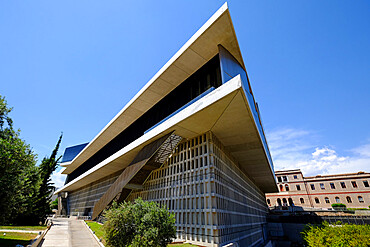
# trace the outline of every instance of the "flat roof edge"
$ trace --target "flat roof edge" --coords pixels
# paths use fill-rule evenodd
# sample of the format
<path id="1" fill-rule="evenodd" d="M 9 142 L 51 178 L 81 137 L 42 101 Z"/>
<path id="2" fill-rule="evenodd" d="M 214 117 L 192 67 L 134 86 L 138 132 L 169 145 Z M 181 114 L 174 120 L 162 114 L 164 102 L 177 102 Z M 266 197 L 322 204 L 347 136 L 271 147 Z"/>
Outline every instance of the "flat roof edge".
<path id="1" fill-rule="evenodd" d="M 228 5 L 226 1 L 202 26 L 202 27 L 197 30 L 191 37 L 162 67 L 139 91 L 105 126 L 89 143 L 88 145 L 84 147 L 81 151 L 71 162 L 72 165 L 95 141 L 127 110 L 149 87 L 151 85 L 187 50 L 201 35 L 215 23 L 217 19 L 223 15 L 224 13 L 228 11 Z M 234 35 L 236 39 L 236 37 L 234 31 Z"/>

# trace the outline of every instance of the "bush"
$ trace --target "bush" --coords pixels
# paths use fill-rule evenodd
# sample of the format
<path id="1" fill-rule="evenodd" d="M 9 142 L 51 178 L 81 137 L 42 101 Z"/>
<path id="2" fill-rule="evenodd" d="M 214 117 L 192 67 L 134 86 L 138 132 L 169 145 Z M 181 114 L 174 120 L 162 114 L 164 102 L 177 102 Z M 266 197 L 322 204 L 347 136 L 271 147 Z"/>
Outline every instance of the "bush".
<path id="1" fill-rule="evenodd" d="M 344 209 L 345 210 L 346 209 L 346 205 L 341 203 L 335 203 L 331 205 L 333 209 L 340 210 L 340 209 Z"/>
<path id="2" fill-rule="evenodd" d="M 105 238 L 107 245 L 113 247 L 124 246 L 137 247 L 141 246 L 156 247 L 166 247 L 176 235 L 175 219 L 173 214 L 169 213 L 166 208 L 160 206 L 154 202 L 144 201 L 139 197 L 134 203 L 130 202 L 125 202 L 119 205 L 114 203 L 112 207 L 103 214 L 107 221 L 104 224 Z"/>
<path id="3" fill-rule="evenodd" d="M 370 225 L 352 225 L 348 224 L 340 225 L 340 222 L 334 225 L 330 225 L 325 221 L 321 226 L 315 226 L 309 225 L 306 229 L 302 234 L 306 246 L 315 247 L 324 247 L 328 246 L 333 247 L 365 247 L 370 246 Z"/>

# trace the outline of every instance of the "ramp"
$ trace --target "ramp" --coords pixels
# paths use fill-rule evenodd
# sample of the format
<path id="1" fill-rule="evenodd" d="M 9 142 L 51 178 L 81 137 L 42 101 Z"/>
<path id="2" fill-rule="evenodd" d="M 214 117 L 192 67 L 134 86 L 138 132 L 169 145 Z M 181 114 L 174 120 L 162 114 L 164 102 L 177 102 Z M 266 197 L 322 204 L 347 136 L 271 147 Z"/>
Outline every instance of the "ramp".
<path id="1" fill-rule="evenodd" d="M 160 168 L 170 155 L 182 139 L 182 137 L 176 135 L 172 133 L 166 135 L 149 144 L 142 148 L 134 159 L 126 169 L 122 173 L 95 205 L 93 211 L 92 220 L 96 219 L 114 200 L 121 202 L 125 200 L 130 193 L 132 189 L 140 188 L 153 170 Z"/>

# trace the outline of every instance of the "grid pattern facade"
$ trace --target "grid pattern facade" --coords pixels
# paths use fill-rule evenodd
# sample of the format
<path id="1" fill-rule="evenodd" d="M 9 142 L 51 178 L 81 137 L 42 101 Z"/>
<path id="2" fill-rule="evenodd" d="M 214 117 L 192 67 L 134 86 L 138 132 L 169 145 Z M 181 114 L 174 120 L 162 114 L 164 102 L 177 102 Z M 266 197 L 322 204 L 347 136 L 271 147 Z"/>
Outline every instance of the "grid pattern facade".
<path id="1" fill-rule="evenodd" d="M 114 182 L 118 177 L 122 171 L 120 171 L 88 185 L 78 190 L 69 193 L 68 198 L 68 203 L 69 215 L 78 216 L 91 216 L 93 208 L 95 204 L 104 194 Z"/>
<path id="2" fill-rule="evenodd" d="M 165 163 L 162 168 L 155 170 L 144 184 L 144 189 L 132 191 L 127 200 L 133 200 L 139 197 L 156 202 L 167 207 L 176 216 L 177 238 L 205 246 L 217 246 L 231 242 L 239 242 L 240 246 L 251 246 L 263 242 L 263 229 L 267 212 L 264 195 L 238 167 L 236 161 L 231 157 L 213 134 L 210 132 L 180 143 L 172 155 Z"/>

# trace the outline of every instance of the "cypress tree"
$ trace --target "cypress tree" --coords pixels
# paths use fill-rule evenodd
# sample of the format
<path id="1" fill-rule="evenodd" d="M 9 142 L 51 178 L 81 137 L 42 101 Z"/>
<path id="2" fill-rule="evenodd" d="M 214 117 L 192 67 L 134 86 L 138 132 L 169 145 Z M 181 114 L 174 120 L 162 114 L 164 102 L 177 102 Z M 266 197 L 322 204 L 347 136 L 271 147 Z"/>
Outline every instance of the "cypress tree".
<path id="1" fill-rule="evenodd" d="M 52 213 L 51 202 L 52 193 L 56 190 L 51 180 L 51 174 L 55 171 L 58 166 L 58 162 L 62 156 L 57 157 L 58 150 L 62 139 L 63 134 L 61 134 L 57 143 L 50 157 L 45 157 L 42 161 L 39 167 L 39 174 L 41 183 L 40 184 L 39 190 L 36 197 L 34 206 L 33 215 L 36 216 L 39 222 L 44 222 L 47 215 Z"/>

